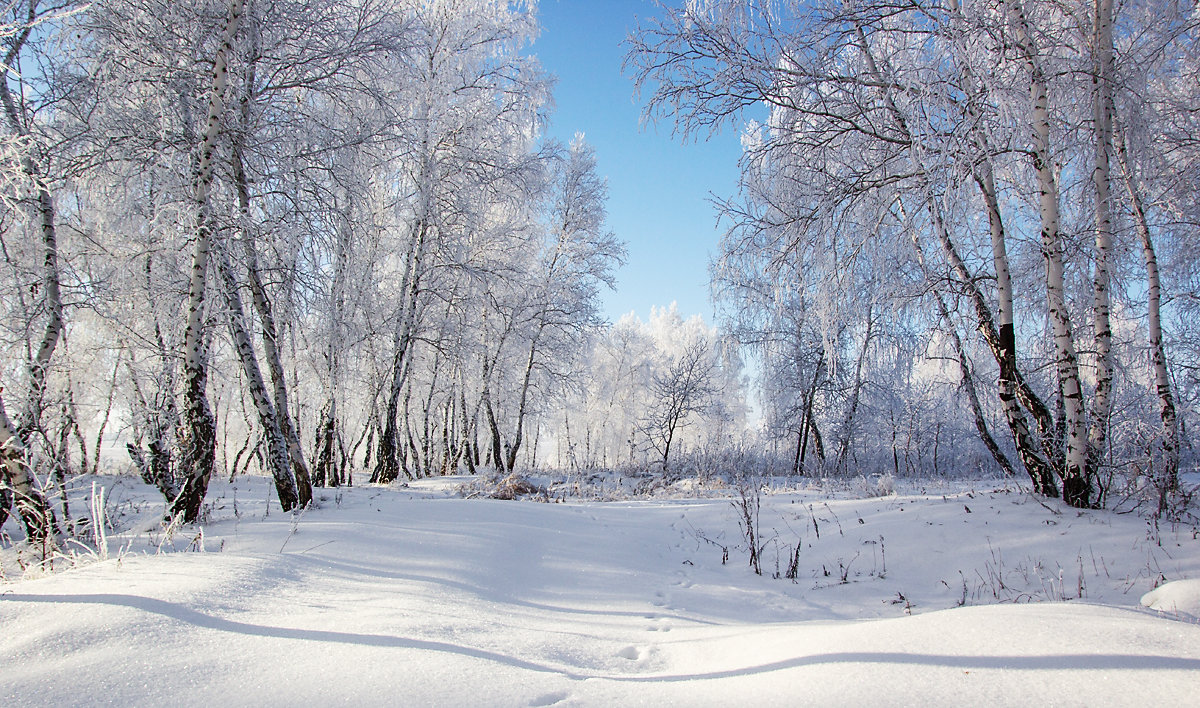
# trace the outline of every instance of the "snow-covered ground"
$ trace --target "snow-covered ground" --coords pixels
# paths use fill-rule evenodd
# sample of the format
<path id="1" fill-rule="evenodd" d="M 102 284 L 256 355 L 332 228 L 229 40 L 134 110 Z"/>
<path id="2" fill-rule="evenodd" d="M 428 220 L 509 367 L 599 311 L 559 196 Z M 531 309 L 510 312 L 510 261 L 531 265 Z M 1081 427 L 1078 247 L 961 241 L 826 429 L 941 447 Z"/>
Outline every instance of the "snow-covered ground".
<path id="1" fill-rule="evenodd" d="M 45 575 L 13 546 L 0 552 L 0 706 L 373 704 L 378 705 L 1191 705 L 1200 689 L 1200 541 L 1192 527 L 1156 526 L 1134 515 L 1072 510 L 995 482 L 905 485 L 897 495 L 863 498 L 806 487 L 763 495 L 759 515 L 763 576 L 751 572 L 735 506 L 709 488 L 702 499 L 540 503 L 459 497 L 455 478 L 402 486 L 319 490 L 320 506 L 295 518 L 268 507 L 270 484 L 260 477 L 213 485 L 208 523 L 166 535 L 157 524 L 154 491 L 130 479 L 104 478 L 117 531 L 107 540 L 110 558 Z M 785 577 L 795 544 L 801 544 L 794 582 Z"/>

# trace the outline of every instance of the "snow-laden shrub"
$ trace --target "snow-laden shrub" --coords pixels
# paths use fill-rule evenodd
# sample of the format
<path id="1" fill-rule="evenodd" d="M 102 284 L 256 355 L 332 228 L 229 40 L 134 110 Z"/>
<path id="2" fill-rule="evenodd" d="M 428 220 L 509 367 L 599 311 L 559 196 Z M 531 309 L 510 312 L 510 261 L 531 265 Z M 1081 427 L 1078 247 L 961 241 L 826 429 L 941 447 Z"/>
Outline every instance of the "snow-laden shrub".
<path id="1" fill-rule="evenodd" d="M 536 501 L 549 501 L 549 494 L 546 489 L 534 483 L 525 477 L 515 473 L 506 474 L 498 473 L 486 478 L 482 477 L 465 484 L 458 489 L 461 496 L 469 498 L 482 496 L 494 499 L 505 500 L 532 499 Z"/>
<path id="2" fill-rule="evenodd" d="M 861 478 L 862 488 L 866 496 L 871 497 L 882 497 L 894 495 L 896 492 L 896 484 L 895 479 L 891 473 L 884 473 L 882 474 L 872 474 Z"/>

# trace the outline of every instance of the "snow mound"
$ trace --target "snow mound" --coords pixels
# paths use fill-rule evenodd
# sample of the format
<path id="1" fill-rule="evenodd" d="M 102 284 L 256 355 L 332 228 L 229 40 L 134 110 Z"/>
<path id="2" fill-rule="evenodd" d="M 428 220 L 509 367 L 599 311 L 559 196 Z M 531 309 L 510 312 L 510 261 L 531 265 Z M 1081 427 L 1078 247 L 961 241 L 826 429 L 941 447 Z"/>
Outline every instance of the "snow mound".
<path id="1" fill-rule="evenodd" d="M 1200 579 L 1190 579 L 1169 582 L 1143 595 L 1140 601 L 1143 606 L 1159 611 L 1174 614 L 1185 614 L 1196 619 L 1200 619 Z"/>

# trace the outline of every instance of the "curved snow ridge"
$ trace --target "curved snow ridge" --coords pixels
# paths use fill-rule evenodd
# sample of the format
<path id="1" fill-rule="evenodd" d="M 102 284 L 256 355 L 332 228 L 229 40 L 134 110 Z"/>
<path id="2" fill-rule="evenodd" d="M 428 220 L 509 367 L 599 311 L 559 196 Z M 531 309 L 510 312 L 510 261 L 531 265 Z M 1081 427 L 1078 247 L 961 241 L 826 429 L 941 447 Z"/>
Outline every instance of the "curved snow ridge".
<path id="1" fill-rule="evenodd" d="M 1144 594 L 1140 601 L 1141 605 L 1154 610 L 1194 621 L 1200 621 L 1200 579 L 1186 579 L 1166 583 Z"/>
<path id="2" fill-rule="evenodd" d="M 1118 705 L 1130 699 L 1130 686 L 1137 686 L 1139 700 L 1183 705 L 1192 697 L 1200 670 L 1200 628 L 1118 608 L 1081 603 L 975 606 L 883 620 L 677 627 L 664 641 L 631 627 L 590 624 L 588 617 L 574 618 L 573 652 L 546 638 L 536 622 L 487 631 L 496 617 L 481 616 L 455 632 L 426 625 L 399 626 L 383 615 L 366 622 L 352 610 L 335 619 L 302 607 L 271 617 L 209 603 L 204 611 L 159 598 L 122 593 L 45 593 L 31 584 L 31 592 L 0 595 L 0 624 L 13 632 L 0 640 L 0 702 L 10 705 L 77 703 L 100 697 L 125 705 L 180 704 L 283 705 L 303 701 L 350 701 L 358 704 L 597 705 L 653 703 L 715 705 L 753 698 L 764 705 L 888 704 L 957 705 L 968 703 Z M 43 632 L 36 643 L 13 641 L 36 627 Z M 130 660 L 146 665 L 131 673 Z M 143 670 L 153 667 L 150 686 Z"/>

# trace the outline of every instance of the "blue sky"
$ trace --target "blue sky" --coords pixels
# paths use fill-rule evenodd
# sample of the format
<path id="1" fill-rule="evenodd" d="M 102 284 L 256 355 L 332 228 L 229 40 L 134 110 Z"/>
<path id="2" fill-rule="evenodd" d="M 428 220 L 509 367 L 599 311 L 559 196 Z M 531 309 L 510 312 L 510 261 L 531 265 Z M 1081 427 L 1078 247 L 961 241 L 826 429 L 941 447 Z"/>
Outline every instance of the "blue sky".
<path id="1" fill-rule="evenodd" d="M 713 310 L 709 297 L 707 266 L 719 239 L 715 210 L 708 201 L 710 193 L 730 197 L 736 192 L 740 149 L 737 133 L 729 129 L 705 142 L 682 143 L 669 124 L 641 126 L 641 102 L 635 98 L 633 80 L 620 70 L 625 50 L 621 44 L 640 19 L 654 14 L 656 9 L 648 0 L 540 0 L 538 13 L 543 32 L 529 52 L 537 56 L 546 70 L 559 77 L 554 93 L 556 106 L 548 134 L 566 143 L 578 131 L 596 148 L 599 170 L 609 181 L 608 217 L 611 230 L 628 245 L 628 263 L 619 271 L 616 291 L 604 293 L 605 316 L 614 321 L 631 310 L 646 320 L 651 306 L 665 306 L 676 300 L 682 315 L 702 314 L 711 324 Z"/>

